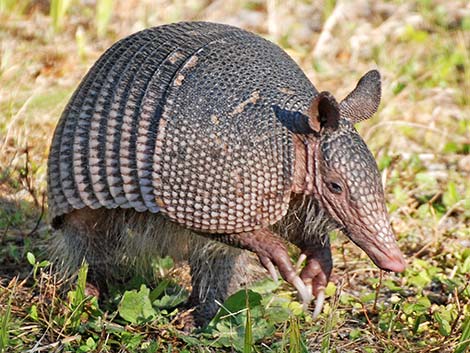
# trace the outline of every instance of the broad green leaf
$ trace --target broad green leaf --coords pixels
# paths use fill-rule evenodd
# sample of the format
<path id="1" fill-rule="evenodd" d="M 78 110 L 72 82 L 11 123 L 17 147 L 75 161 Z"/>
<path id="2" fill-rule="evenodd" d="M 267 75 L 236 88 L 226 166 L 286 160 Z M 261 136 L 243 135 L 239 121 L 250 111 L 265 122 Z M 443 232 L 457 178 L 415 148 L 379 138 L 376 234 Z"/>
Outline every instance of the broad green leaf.
<path id="1" fill-rule="evenodd" d="M 242 289 L 234 294 L 227 298 L 222 307 L 212 321 L 214 323 L 218 322 L 221 317 L 244 310 L 246 307 L 247 299 L 250 308 L 254 308 L 260 305 L 262 298 L 260 294 L 253 291 L 249 290 Z"/>
<path id="2" fill-rule="evenodd" d="M 137 334 L 133 332 L 123 332 L 122 335 L 122 341 L 127 349 L 132 352 L 138 349 L 143 339 L 143 335 Z"/>
<path id="3" fill-rule="evenodd" d="M 150 320 L 154 318 L 156 314 L 156 312 L 153 308 L 149 298 L 150 290 L 144 285 L 142 285 L 139 291 L 134 290 L 125 292 L 118 307 L 118 311 L 121 317 L 127 321 L 131 323 L 135 324 Z"/>
<path id="4" fill-rule="evenodd" d="M 335 295 L 337 289 L 334 283 L 332 282 L 328 282 L 327 287 L 325 289 L 325 294 L 327 297 L 331 297 L 331 296 Z"/>
<path id="5" fill-rule="evenodd" d="M 32 305 L 30 309 L 29 310 L 29 315 L 34 321 L 38 321 L 38 316 L 37 305 Z"/>
<path id="6" fill-rule="evenodd" d="M 382 285 L 388 288 L 389 290 L 397 292 L 398 291 L 402 290 L 403 288 L 395 283 L 395 281 L 388 279 L 387 280 L 383 280 Z"/>
<path id="7" fill-rule="evenodd" d="M 299 316 L 303 313 L 304 313 L 303 305 L 299 302 L 295 301 L 291 301 L 289 304 L 289 308 L 294 316 Z"/>
<path id="8" fill-rule="evenodd" d="M 361 295 L 360 301 L 363 303 L 368 303 L 374 301 L 374 300 L 376 296 L 375 292 L 369 292 L 362 296 Z"/>
<path id="9" fill-rule="evenodd" d="M 440 313 L 436 312 L 435 314 L 434 312 L 434 318 L 439 325 L 438 328 L 439 332 L 444 336 L 448 336 L 450 334 L 451 330 L 451 326 L 448 321 L 444 318 L 443 317 Z"/>
<path id="10" fill-rule="evenodd" d="M 416 302 L 412 303 L 404 303 L 403 306 L 403 312 L 406 314 L 417 314 L 427 312 L 428 310 L 431 305 L 431 303 L 427 297 L 420 297 Z"/>
<path id="11" fill-rule="evenodd" d="M 470 273 L 470 257 L 467 257 L 464 261 L 460 263 L 460 272 L 465 274 L 466 273 Z"/>
<path id="12" fill-rule="evenodd" d="M 273 323 L 281 323 L 287 321 L 293 313 L 289 306 L 292 300 L 285 298 L 274 297 L 271 300 L 267 308 L 266 313 L 269 317 L 269 321 Z"/>
<path id="13" fill-rule="evenodd" d="M 28 252 L 26 256 L 28 261 L 30 265 L 34 266 L 36 264 L 36 260 L 34 254 L 30 252 Z"/>
<path id="14" fill-rule="evenodd" d="M 406 25 L 405 31 L 404 32 L 401 37 L 401 40 L 408 42 L 425 43 L 428 39 L 428 33 L 425 31 L 416 29 L 411 25 Z"/>
<path id="15" fill-rule="evenodd" d="M 237 352 L 243 352 L 244 346 L 244 339 L 243 335 L 244 329 L 241 335 L 238 331 L 238 328 L 233 326 L 228 320 L 222 320 L 216 324 L 215 328 L 215 332 L 214 334 L 217 338 L 216 342 L 218 346 L 234 348 Z"/>
<path id="16" fill-rule="evenodd" d="M 254 284 L 250 285 L 250 289 L 260 294 L 267 294 L 271 293 L 275 290 L 281 285 L 282 281 L 278 281 L 276 282 L 274 281 L 270 278 L 266 278 L 261 280 L 254 283 Z"/>
<path id="17" fill-rule="evenodd" d="M 50 262 L 46 260 L 41 261 L 38 265 L 41 268 L 46 267 L 50 265 Z"/>
<path id="18" fill-rule="evenodd" d="M 422 271 L 416 275 L 408 277 L 407 282 L 412 285 L 416 287 L 421 289 L 428 285 L 432 280 L 426 272 Z"/>

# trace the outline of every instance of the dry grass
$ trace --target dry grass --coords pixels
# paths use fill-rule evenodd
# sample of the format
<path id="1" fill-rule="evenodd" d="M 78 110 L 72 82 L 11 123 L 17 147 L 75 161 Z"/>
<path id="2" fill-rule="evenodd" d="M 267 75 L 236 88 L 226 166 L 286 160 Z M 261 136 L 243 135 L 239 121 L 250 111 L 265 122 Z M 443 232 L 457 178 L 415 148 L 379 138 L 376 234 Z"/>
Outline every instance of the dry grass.
<path id="1" fill-rule="evenodd" d="M 374 119 L 360 125 L 359 130 L 375 154 L 383 174 L 393 224 L 410 265 L 403 275 L 385 275 L 376 297 L 376 280 L 381 275 L 362 253 L 338 236 L 333 241 L 335 267 L 332 279 L 337 292 L 332 292 L 324 314 L 315 322 L 297 314 L 303 341 L 310 351 L 335 352 L 458 352 L 458 342 L 470 327 L 470 163 L 470 6 L 466 0 L 364 1 L 236 0 L 115 1 L 110 22 L 94 18 L 95 2 L 72 1 L 58 31 L 54 31 L 47 0 L 0 0 L 0 352 L 3 334 L 9 337 L 6 351 L 74 351 L 169 351 L 218 351 L 231 348 L 215 348 L 207 336 L 193 336 L 193 341 L 181 337 L 168 319 L 132 327 L 114 318 L 117 312 L 102 313 L 92 301 L 81 307 L 84 326 L 70 324 L 75 309 L 59 296 L 60 283 L 45 270 L 37 267 L 35 275 L 25 256 L 28 251 L 41 254 L 42 245 L 49 235 L 45 221 L 44 198 L 47 153 L 54 127 L 71 93 L 99 55 L 116 40 L 143 28 L 180 20 L 206 20 L 229 23 L 254 31 L 280 44 L 296 60 L 319 89 L 331 91 L 340 99 L 352 89 L 360 76 L 370 68 L 378 67 L 383 75 L 383 99 L 379 112 Z M 278 346 L 274 343 L 295 332 L 295 320 L 288 326 L 278 325 L 275 334 L 259 339 L 255 351 L 296 351 L 293 342 Z M 142 336 L 142 343 L 134 348 L 128 341 Z M 98 346 L 86 346 L 87 337 L 93 337 Z M 104 24 L 104 32 L 98 36 L 96 27 Z"/>

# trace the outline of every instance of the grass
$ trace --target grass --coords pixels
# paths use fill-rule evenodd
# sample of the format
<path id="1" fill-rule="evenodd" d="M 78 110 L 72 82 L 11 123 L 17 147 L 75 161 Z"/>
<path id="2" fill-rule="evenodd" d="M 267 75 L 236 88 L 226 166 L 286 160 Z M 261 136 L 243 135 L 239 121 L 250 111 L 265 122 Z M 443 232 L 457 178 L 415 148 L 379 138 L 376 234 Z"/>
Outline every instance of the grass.
<path id="1" fill-rule="evenodd" d="M 355 2 L 293 0 L 288 2 L 232 0 L 226 2 L 198 0 L 149 2 L 100 0 L 95 3 L 74 1 L 22 1 L 0 0 L 0 352 L 313 352 L 467 352 L 470 345 L 470 9 L 464 0 L 375 1 L 368 9 Z M 325 310 L 316 321 L 302 311 L 291 287 L 266 280 L 229 298 L 206 330 L 188 335 L 180 330 L 178 305 L 185 301 L 188 294 L 178 277 L 184 277 L 168 258 L 156 265 L 164 279 L 154 287 L 138 279 L 116 290 L 109 300 L 99 303 L 84 292 L 87 270 L 85 264 L 72 288 L 55 276 L 43 247 L 51 236 L 46 220 L 45 180 L 47 152 L 55 125 L 65 104 L 80 80 L 99 55 L 115 41 L 141 28 L 184 19 L 202 19 L 234 23 L 278 42 L 292 55 L 319 89 L 332 91 L 339 99 L 349 92 L 364 72 L 377 65 L 383 76 L 383 96 L 380 110 L 374 119 L 360 124 L 358 128 L 376 156 L 386 187 L 387 201 L 400 246 L 410 265 L 401 275 L 380 273 L 364 254 L 338 234 L 331 235 L 335 267 L 327 292 Z M 347 20 L 337 15 L 343 4 Z"/>

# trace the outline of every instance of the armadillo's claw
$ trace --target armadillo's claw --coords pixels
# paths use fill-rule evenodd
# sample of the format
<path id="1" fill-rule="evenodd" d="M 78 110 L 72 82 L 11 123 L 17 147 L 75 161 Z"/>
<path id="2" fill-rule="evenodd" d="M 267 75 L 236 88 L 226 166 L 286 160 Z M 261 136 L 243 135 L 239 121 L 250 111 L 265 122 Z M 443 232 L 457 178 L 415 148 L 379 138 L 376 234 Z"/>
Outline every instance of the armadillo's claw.
<path id="1" fill-rule="evenodd" d="M 312 292 L 313 294 L 313 288 L 311 283 L 303 281 L 306 287 L 310 294 L 310 302 L 313 298 Z M 304 303 L 308 305 L 310 303 Z"/>
<path id="2" fill-rule="evenodd" d="M 298 294 L 303 305 L 303 306 L 305 310 L 310 302 L 311 302 L 312 298 L 312 294 L 311 289 L 308 288 L 304 283 L 300 277 L 296 276 L 292 281 L 292 285 L 297 289 L 298 293 Z"/>
<path id="3" fill-rule="evenodd" d="M 312 293 L 312 285 L 304 282 L 305 286 L 306 289 L 307 287 L 307 292 L 309 293 L 309 297 L 307 299 L 309 300 L 302 300 L 302 307 L 306 312 L 308 309 L 308 307 L 312 301 L 313 296 Z"/>
<path id="4" fill-rule="evenodd" d="M 331 253 L 328 242 L 319 246 L 310 246 L 312 247 L 302 249 L 302 254 L 306 254 L 306 264 L 303 268 L 300 274 L 300 277 L 311 295 L 315 296 L 315 307 L 312 315 L 315 319 L 322 311 L 325 299 L 325 289 L 328 283 L 328 282 L 332 267 Z"/>
<path id="5" fill-rule="evenodd" d="M 275 280 L 277 280 L 276 268 L 283 279 L 295 287 L 299 294 L 302 303 L 307 304 L 311 302 L 313 292 L 311 288 L 307 288 L 303 279 L 304 269 L 300 275 L 296 271 L 283 240 L 267 229 L 262 229 L 249 234 L 243 233 L 237 233 L 231 235 L 232 240 L 236 240 L 240 246 L 253 251 L 257 254 L 261 263 Z"/>
<path id="6" fill-rule="evenodd" d="M 309 304 L 312 299 L 312 289 L 307 287 L 302 279 L 297 275 L 293 266 L 287 253 L 278 252 L 275 257 L 271 258 L 266 256 L 262 256 L 258 255 L 259 259 L 262 264 L 268 271 L 275 281 L 277 280 L 277 272 L 275 267 L 276 265 L 283 279 L 292 285 L 297 289 L 300 299 L 304 306 Z"/>
<path id="7" fill-rule="evenodd" d="M 302 265 L 305 260 L 307 259 L 307 255 L 303 253 L 301 253 L 298 259 L 295 268 L 296 266 L 296 272 L 298 272 L 302 269 Z"/>
<path id="8" fill-rule="evenodd" d="M 313 318 L 316 319 L 322 311 L 325 299 L 325 293 L 324 289 L 322 289 L 318 291 L 315 302 L 315 307 L 313 312 L 312 315 Z"/>
<path id="9" fill-rule="evenodd" d="M 279 278 L 278 277 L 277 271 L 273 263 L 270 259 L 265 257 L 263 258 L 260 257 L 260 259 L 263 265 L 268 271 L 273 281 L 277 282 Z"/>

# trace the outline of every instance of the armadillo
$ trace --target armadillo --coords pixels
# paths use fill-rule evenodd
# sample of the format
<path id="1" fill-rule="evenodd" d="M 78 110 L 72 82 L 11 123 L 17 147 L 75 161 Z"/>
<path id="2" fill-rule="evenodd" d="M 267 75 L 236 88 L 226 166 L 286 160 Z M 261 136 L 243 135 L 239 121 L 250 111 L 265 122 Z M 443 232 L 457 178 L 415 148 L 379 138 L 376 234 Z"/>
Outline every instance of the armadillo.
<path id="1" fill-rule="evenodd" d="M 357 122 L 372 117 L 380 103 L 381 85 L 379 71 L 371 70 L 362 77 L 353 91 L 339 103 L 329 92 L 318 92 L 296 63 L 279 47 L 257 35 L 232 26 L 203 22 L 184 22 L 146 29 L 117 42 L 98 59 L 74 93 L 60 118 L 53 137 L 48 162 L 48 201 L 51 223 L 57 234 L 56 253 L 68 267 L 77 267 L 84 259 L 89 263 L 91 277 L 99 283 L 121 278 L 117 267 L 128 269 L 157 254 L 171 254 L 189 259 L 192 277 L 191 303 L 196 309 L 196 324 L 204 324 L 214 315 L 220 302 L 249 280 L 251 259 L 245 250 L 251 251 L 274 278 L 281 277 L 296 288 L 303 303 L 307 304 L 316 296 L 315 315 L 320 313 L 332 265 L 328 231 L 339 228 L 382 269 L 401 273 L 406 265 L 389 222 L 380 175 L 374 157 L 354 127 Z M 294 265 L 288 253 L 288 242 L 296 245 L 301 253 L 299 266 Z"/>

